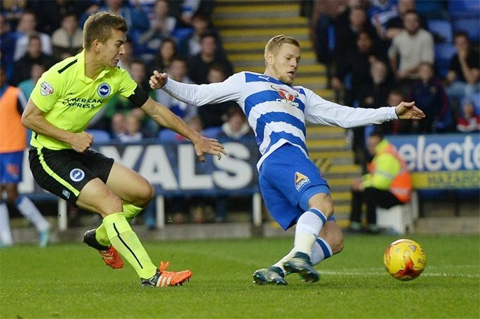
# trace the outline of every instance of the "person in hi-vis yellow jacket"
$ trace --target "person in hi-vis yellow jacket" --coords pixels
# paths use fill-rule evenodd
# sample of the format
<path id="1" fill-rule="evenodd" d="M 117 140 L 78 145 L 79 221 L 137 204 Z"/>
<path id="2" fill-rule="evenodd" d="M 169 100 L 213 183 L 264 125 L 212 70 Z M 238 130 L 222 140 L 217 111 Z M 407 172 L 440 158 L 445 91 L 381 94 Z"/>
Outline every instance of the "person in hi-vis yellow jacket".
<path id="1" fill-rule="evenodd" d="M 398 153 L 395 147 L 386 140 L 380 131 L 374 131 L 367 139 L 368 152 L 374 157 L 368 166 L 368 173 L 360 178 L 354 180 L 351 187 L 352 196 L 349 231 L 357 232 L 362 230 L 362 204 L 366 203 L 366 219 L 367 223 L 366 228 L 366 233 L 378 233 L 378 228 L 376 224 L 376 207 L 388 208 L 409 202 L 412 190 L 412 182 L 410 173 L 405 162 Z"/>

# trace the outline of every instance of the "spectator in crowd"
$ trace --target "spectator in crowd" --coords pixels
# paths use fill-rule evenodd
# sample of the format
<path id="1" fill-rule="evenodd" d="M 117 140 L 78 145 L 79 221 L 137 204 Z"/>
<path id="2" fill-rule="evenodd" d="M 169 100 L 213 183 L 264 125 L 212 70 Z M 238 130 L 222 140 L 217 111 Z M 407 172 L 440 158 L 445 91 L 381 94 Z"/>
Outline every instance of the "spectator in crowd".
<path id="1" fill-rule="evenodd" d="M 387 100 L 387 104 L 385 105 L 396 105 L 394 104 L 388 104 L 390 103 L 394 103 L 398 101 L 400 101 L 399 103 L 404 100 L 405 96 L 401 90 L 397 88 L 393 88 L 388 94 Z M 393 120 L 391 126 L 393 135 L 394 134 L 399 134 L 403 132 L 402 130 L 403 122 L 405 122 L 405 120 Z"/>
<path id="2" fill-rule="evenodd" d="M 84 25 L 84 22 L 87 20 L 88 16 L 99 11 L 106 11 L 122 16 L 126 20 L 129 31 L 129 37 L 134 41 L 134 45 L 136 45 L 135 41 L 139 39 L 141 34 L 149 29 L 150 26 L 148 17 L 144 11 L 138 6 L 131 7 L 126 4 L 123 0 L 104 0 L 104 5 L 100 7 L 98 5 L 94 4 L 88 8 L 86 12 L 81 16 L 80 21 L 80 25 Z"/>
<path id="3" fill-rule="evenodd" d="M 56 30 L 60 28 L 62 20 L 59 18 L 72 13 L 78 18 L 95 2 L 100 3 L 96 0 L 77 1 L 79 0 L 50 0 L 46 1 L 42 0 L 28 0 L 30 9 L 34 12 L 37 18 L 38 30 L 47 34 L 51 34 Z"/>
<path id="4" fill-rule="evenodd" d="M 222 130 L 217 137 L 219 139 L 226 138 L 230 139 L 239 140 L 245 137 L 253 137 L 253 132 L 247 122 L 246 117 L 241 108 L 237 105 L 238 106 L 233 106 L 228 109 L 227 119 L 221 126 Z"/>
<path id="5" fill-rule="evenodd" d="M 469 98 L 471 94 L 480 91 L 480 56 L 478 52 L 472 49 L 468 34 L 465 32 L 460 32 L 455 34 L 454 39 L 455 47 L 457 52 L 451 59 L 449 70 L 446 76 L 446 91 L 456 115 L 459 114 L 459 103 L 465 98 Z"/>
<path id="6" fill-rule="evenodd" d="M 6 74 L 5 74 L 7 81 L 13 83 L 14 71 L 14 54 L 15 50 L 16 42 L 18 38 L 22 34 L 15 32 L 11 31 L 12 29 L 2 14 L 0 14 L 0 64 L 4 66 Z"/>
<path id="7" fill-rule="evenodd" d="M 130 65 L 135 56 L 134 55 L 133 49 L 133 45 L 132 41 L 128 38 L 124 44 L 125 50 L 124 48 L 124 53 L 120 58 L 118 65 L 119 66 L 127 70 L 128 71 L 130 71 Z"/>
<path id="8" fill-rule="evenodd" d="M 421 62 L 434 63 L 434 44 L 432 35 L 427 31 L 420 28 L 419 15 L 414 11 L 410 11 L 404 14 L 404 30 L 397 34 L 393 39 L 392 44 L 389 49 L 388 54 L 390 61 L 391 67 L 395 75 L 397 80 L 404 90 L 408 90 L 408 88 L 411 84 L 412 80 L 418 78 L 418 69 Z"/>
<path id="9" fill-rule="evenodd" d="M 130 73 L 132 77 L 138 85 L 148 93 L 151 91 L 148 82 L 146 66 L 142 59 L 138 58 L 133 58 L 130 64 Z"/>
<path id="10" fill-rule="evenodd" d="M 18 23 L 22 15 L 27 7 L 27 0 L 4 0 L 0 2 L 0 10 L 1 14 L 13 30 L 17 28 Z"/>
<path id="11" fill-rule="evenodd" d="M 28 48 L 31 36 L 36 36 L 40 39 L 42 52 L 46 55 L 52 56 L 52 44 L 50 36 L 48 34 L 37 32 L 36 28 L 37 26 L 36 17 L 34 13 L 30 11 L 25 11 L 22 15 L 19 23 L 17 28 L 17 32 L 21 34 L 16 42 L 14 57 L 14 60 L 17 61 L 24 56 Z"/>
<path id="12" fill-rule="evenodd" d="M 155 100 L 168 108 L 175 114 L 187 122 L 191 119 L 197 116 L 197 107 L 178 100 L 162 90 L 157 90 L 154 92 L 155 96 Z M 187 63 L 183 58 L 177 57 L 173 59 L 173 60 L 167 72 L 171 78 L 176 81 L 189 84 L 193 83 L 187 75 Z"/>
<path id="13" fill-rule="evenodd" d="M 405 14 L 412 11 L 416 11 L 416 0 L 398 0 L 397 8 L 395 12 L 390 19 L 388 19 L 385 25 L 384 30 L 380 34 L 381 39 L 385 41 L 390 44 L 394 37 L 400 33 L 404 30 L 404 18 Z M 419 23 L 421 28 L 427 30 L 427 25 L 425 20 L 419 14 Z"/>
<path id="14" fill-rule="evenodd" d="M 112 139 L 119 141 L 121 136 L 126 134 L 126 117 L 124 113 L 115 113 L 111 118 L 111 133 Z"/>
<path id="15" fill-rule="evenodd" d="M 150 63 L 148 69 L 150 70 L 149 75 L 155 70 L 162 70 L 166 72 L 170 66 L 172 62 L 177 55 L 177 48 L 175 40 L 172 38 L 165 38 L 158 49 L 158 53 L 153 59 Z"/>
<path id="16" fill-rule="evenodd" d="M 180 18 L 181 22 L 185 25 L 191 25 L 192 23 L 192 19 L 195 14 L 199 9 L 202 1 L 200 0 L 183 0 L 181 6 Z"/>
<path id="17" fill-rule="evenodd" d="M 31 69 L 34 63 L 46 65 L 44 66 L 49 67 L 53 64 L 53 58 L 50 56 L 42 52 L 42 43 L 40 37 L 37 35 L 30 36 L 26 53 L 14 64 L 15 72 L 14 79 L 14 83 L 17 84 L 21 82 L 30 78 L 31 73 Z"/>
<path id="18" fill-rule="evenodd" d="M 410 122 L 411 126 L 410 133 L 429 133 L 446 131 L 450 129 L 452 124 L 451 110 L 448 101 L 442 82 L 434 76 L 434 67 L 431 63 L 421 62 L 418 71 L 419 79 L 414 82 L 411 88 L 410 98 L 415 101 L 417 106 L 425 113 L 426 117 L 419 121 Z"/>
<path id="19" fill-rule="evenodd" d="M 140 131 L 141 123 L 139 118 L 135 114 L 131 113 L 125 116 L 125 132 L 118 135 L 118 138 L 121 142 L 126 143 L 138 142 L 142 140 L 143 136 L 142 132 Z"/>
<path id="20" fill-rule="evenodd" d="M 204 128 L 215 127 L 221 126 L 225 121 L 227 117 L 228 110 L 233 107 L 238 107 L 238 103 L 231 101 L 224 101 L 226 102 L 211 104 L 207 104 L 198 109 L 198 114 L 202 120 Z M 214 64 L 209 68 L 208 79 L 208 83 L 218 83 L 222 82 L 227 79 L 227 75 L 225 69 L 220 65 Z"/>
<path id="21" fill-rule="evenodd" d="M 374 43 L 369 32 L 365 31 L 359 31 L 356 41 L 356 47 L 348 52 L 341 63 L 337 64 L 337 71 L 336 75 L 332 77 L 331 82 L 332 88 L 345 93 L 345 105 L 363 106 L 365 97 L 373 86 L 373 81 L 370 72 L 372 62 L 385 58 L 380 56 L 374 47 Z M 364 132 L 364 126 L 352 128 L 353 136 L 352 146 L 355 153 L 355 162 L 359 164 L 364 163 L 364 147 L 365 143 Z M 348 75 L 351 79 L 351 83 L 349 88 L 345 83 Z M 352 13 L 358 10 L 353 8 Z"/>
<path id="22" fill-rule="evenodd" d="M 344 24 L 337 21 L 335 28 L 336 41 L 335 44 L 335 54 L 337 67 L 341 66 L 348 54 L 356 50 L 356 41 L 360 32 L 367 32 L 375 45 L 378 46 L 379 44 L 378 38 L 375 31 L 367 18 L 367 14 L 365 9 L 361 7 L 354 7 L 349 10 L 349 19 L 347 24 Z"/>
<path id="23" fill-rule="evenodd" d="M 459 116 L 457 120 L 457 124 L 456 125 L 457 131 L 466 133 L 471 132 L 476 132 L 480 131 L 480 114 L 477 114 L 476 110 L 471 100 L 466 99 L 462 106 L 462 112 Z"/>
<path id="24" fill-rule="evenodd" d="M 4 65 L 0 65 L 0 157 L 2 160 L 0 162 L 0 247 L 9 246 L 13 246 L 13 238 L 11 232 L 8 212 L 15 208 L 19 210 L 21 214 L 32 222 L 35 226 L 39 234 L 39 246 L 44 247 L 48 244 L 51 226 L 28 197 L 19 195 L 18 190 L 18 184 L 22 181 L 23 157 L 26 146 L 26 140 L 27 136 L 25 127 L 21 124 L 21 114 L 26 103 L 26 99 L 20 89 L 8 85 L 6 81 Z M 3 196 L 4 190 L 7 195 L 7 201 L 4 203 Z"/>
<path id="25" fill-rule="evenodd" d="M 178 22 L 175 17 L 169 15 L 169 2 L 166 0 L 156 0 L 153 9 L 154 14 L 150 21 L 150 28 L 141 35 L 139 41 L 139 45 L 143 47 L 142 52 L 152 56 L 158 52 L 163 41 L 172 37 L 174 31 Z"/>
<path id="26" fill-rule="evenodd" d="M 317 58 L 317 62 L 323 63 L 329 66 L 332 60 L 329 42 L 334 39 L 330 39 L 329 29 L 333 27 L 336 17 L 346 9 L 347 4 L 347 0 L 316 0 L 313 9 L 312 16 L 310 20 L 310 35 Z"/>
<path id="27" fill-rule="evenodd" d="M 82 31 L 78 26 L 78 21 L 77 16 L 73 13 L 68 13 L 62 17 L 61 28 L 55 30 L 52 35 L 53 53 L 55 60 L 62 60 L 68 56 L 72 56 L 76 54 L 82 49 L 83 39 L 83 35 Z"/>
<path id="28" fill-rule="evenodd" d="M 376 60 L 371 63 L 370 71 L 370 75 L 372 79 L 373 85 L 365 90 L 365 94 L 361 98 L 361 104 L 365 107 L 374 108 L 378 108 L 387 105 L 387 100 L 389 92 L 394 88 L 395 82 L 393 76 L 392 76 L 387 64 L 382 60 Z M 388 133 L 385 130 L 384 133 Z"/>
<path id="29" fill-rule="evenodd" d="M 131 109 L 131 113 L 137 117 L 140 122 L 140 129 L 142 133 L 142 137 L 156 137 L 158 133 L 159 128 L 159 124 L 150 117 L 145 115 L 145 113 L 138 108 L 133 107 L 130 101 L 125 101 L 129 104 L 128 108 Z M 142 60 L 134 57 L 130 65 L 130 72 L 131 76 L 136 83 L 146 92 L 150 95 L 151 90 L 148 83 L 148 79 L 146 71 L 146 67 Z"/>
<path id="30" fill-rule="evenodd" d="M 200 53 L 201 49 L 201 37 L 203 34 L 210 33 L 214 34 L 217 38 L 217 53 L 220 55 L 224 55 L 224 53 L 220 41 L 220 37 L 217 30 L 212 24 L 208 16 L 201 13 L 196 13 L 192 18 L 192 25 L 191 32 L 187 32 L 178 39 L 179 47 L 179 54 L 186 58 L 192 57 Z"/>
<path id="31" fill-rule="evenodd" d="M 354 232 L 358 232 L 362 231 L 362 207 L 365 202 L 366 206 L 366 219 L 367 223 L 365 231 L 372 234 L 377 234 L 379 231 L 376 221 L 376 207 L 389 208 L 394 206 L 404 204 L 409 202 L 411 197 L 412 185 L 411 177 L 405 162 L 397 152 L 394 146 L 388 142 L 380 131 L 375 131 L 367 138 L 367 144 L 368 152 L 374 157 L 368 167 L 368 174 L 354 180 L 351 186 L 352 196 L 350 219 L 350 227 L 347 231 Z"/>
<path id="32" fill-rule="evenodd" d="M 19 83 L 18 88 L 21 90 L 27 100 L 29 98 L 38 80 L 43 73 L 46 69 L 46 66 L 44 64 L 35 62 L 34 64 L 33 62 L 31 69 L 30 78 Z"/>
<path id="33" fill-rule="evenodd" d="M 372 24 L 375 28 L 380 39 L 383 39 L 386 29 L 386 23 L 392 18 L 398 16 L 397 5 L 397 0 L 371 0 L 370 5 L 368 9 L 368 15 L 370 18 Z"/>
<path id="34" fill-rule="evenodd" d="M 336 74 L 332 77 L 331 82 L 332 88 L 339 90 L 347 90 L 346 95 L 346 104 L 351 105 L 358 104 L 363 105 L 363 98 L 372 86 L 373 82 L 370 72 L 371 68 L 373 62 L 381 60 L 385 61 L 386 57 L 375 45 L 370 33 L 366 31 L 360 31 L 357 35 L 355 48 L 346 53 L 342 63 L 337 65 L 337 69 Z M 345 81 L 347 76 L 351 76 L 351 84 L 347 88 Z"/>
<path id="35" fill-rule="evenodd" d="M 229 108 L 228 111 L 227 119 L 221 127 L 222 129 L 216 138 L 223 143 L 234 140 L 235 141 L 241 141 L 249 138 L 254 140 L 254 134 L 247 122 L 246 117 L 241 108 L 237 105 Z M 217 197 L 215 205 L 216 205 L 215 212 L 215 222 L 222 223 L 227 221 L 227 212 L 229 200 L 228 196 L 222 195 Z"/>
<path id="36" fill-rule="evenodd" d="M 204 84 L 208 83 L 208 75 L 210 67 L 214 64 L 221 65 L 225 70 L 227 77 L 233 74 L 233 67 L 230 61 L 225 57 L 218 55 L 217 47 L 218 43 L 218 39 L 216 35 L 212 33 L 206 33 L 201 36 L 201 51 L 199 53 L 188 60 L 188 75 L 193 82 L 197 84 Z"/>

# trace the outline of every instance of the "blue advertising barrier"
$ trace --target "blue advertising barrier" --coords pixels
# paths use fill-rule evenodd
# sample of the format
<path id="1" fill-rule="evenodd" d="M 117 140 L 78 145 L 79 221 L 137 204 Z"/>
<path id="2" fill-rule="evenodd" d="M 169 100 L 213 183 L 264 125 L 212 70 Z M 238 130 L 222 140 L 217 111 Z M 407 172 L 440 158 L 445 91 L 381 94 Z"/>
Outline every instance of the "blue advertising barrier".
<path id="1" fill-rule="evenodd" d="M 480 193 L 480 134 L 446 134 L 444 135 L 425 135 L 387 136 L 388 140 L 394 145 L 405 160 L 412 174 L 413 185 L 422 200 L 434 199 L 439 200 L 446 200 L 453 199 L 457 216 L 459 212 L 459 203 L 461 199 L 478 198 Z"/>
<path id="2" fill-rule="evenodd" d="M 468 134 L 448 134 L 444 135 L 395 136 L 388 136 L 387 138 L 398 150 L 407 163 L 408 167 L 412 173 L 413 183 L 417 189 L 471 189 L 480 190 L 480 135 Z"/>
<path id="3" fill-rule="evenodd" d="M 259 154 L 255 139 L 251 137 L 238 140 L 223 138 L 221 141 L 228 155 L 219 160 L 215 156 L 207 155 L 204 163 L 200 162 L 191 143 L 160 143 L 155 139 L 130 144 L 120 143 L 105 143 L 94 145 L 94 149 L 122 164 L 138 172 L 148 180 L 156 188 L 157 198 L 157 221 L 159 227 L 163 227 L 163 201 L 164 197 L 187 196 L 218 196 L 222 195 L 235 196 L 254 195 L 254 223 L 258 223 L 260 201 L 256 164 Z M 36 199 L 57 199 L 56 197 L 40 188 L 34 181 L 29 168 L 27 153 L 24 158 L 23 182 L 19 186 L 20 192 Z M 62 199 L 59 203 L 59 215 L 66 215 L 66 205 Z M 59 229 L 66 229 L 66 216 L 62 216 Z"/>

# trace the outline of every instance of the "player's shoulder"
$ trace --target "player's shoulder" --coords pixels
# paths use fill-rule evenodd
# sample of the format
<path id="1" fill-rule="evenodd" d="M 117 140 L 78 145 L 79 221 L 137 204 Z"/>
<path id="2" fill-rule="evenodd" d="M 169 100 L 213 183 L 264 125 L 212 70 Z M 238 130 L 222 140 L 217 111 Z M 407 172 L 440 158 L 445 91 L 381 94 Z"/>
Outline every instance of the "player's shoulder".
<path id="1" fill-rule="evenodd" d="M 77 56 L 73 56 L 65 59 L 53 65 L 50 69 L 45 72 L 45 74 L 50 76 L 51 77 L 56 77 L 61 78 L 68 75 L 72 69 L 78 62 L 78 58 Z"/>
<path id="2" fill-rule="evenodd" d="M 313 94 L 313 91 L 309 89 L 302 86 L 296 85 L 291 87 L 300 94 L 302 95 L 306 95 Z"/>

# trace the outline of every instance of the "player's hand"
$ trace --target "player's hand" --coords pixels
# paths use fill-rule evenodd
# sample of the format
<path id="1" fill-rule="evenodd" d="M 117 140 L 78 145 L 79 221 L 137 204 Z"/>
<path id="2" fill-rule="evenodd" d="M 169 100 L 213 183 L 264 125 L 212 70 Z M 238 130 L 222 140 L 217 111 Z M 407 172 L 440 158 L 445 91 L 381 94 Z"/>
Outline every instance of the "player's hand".
<path id="1" fill-rule="evenodd" d="M 166 83 L 168 79 L 168 77 L 167 73 L 161 73 L 155 70 L 150 78 L 149 83 L 151 88 L 154 89 L 161 89 Z"/>
<path id="2" fill-rule="evenodd" d="M 399 119 L 410 119 L 417 120 L 425 118 L 425 116 L 424 112 L 417 107 L 416 108 L 415 102 L 404 102 L 402 101 L 395 109 L 397 115 Z"/>
<path id="3" fill-rule="evenodd" d="M 74 150 L 80 153 L 82 153 L 88 150 L 91 146 L 94 140 L 92 135 L 86 132 L 82 132 L 78 133 L 75 133 L 71 139 L 70 144 Z"/>
<path id="4" fill-rule="evenodd" d="M 211 154 L 217 156 L 220 161 L 222 154 L 227 156 L 227 154 L 223 146 L 218 140 L 201 136 L 200 137 L 197 142 L 194 142 L 194 146 L 196 153 L 196 154 L 201 162 L 205 162 L 205 154 Z"/>

